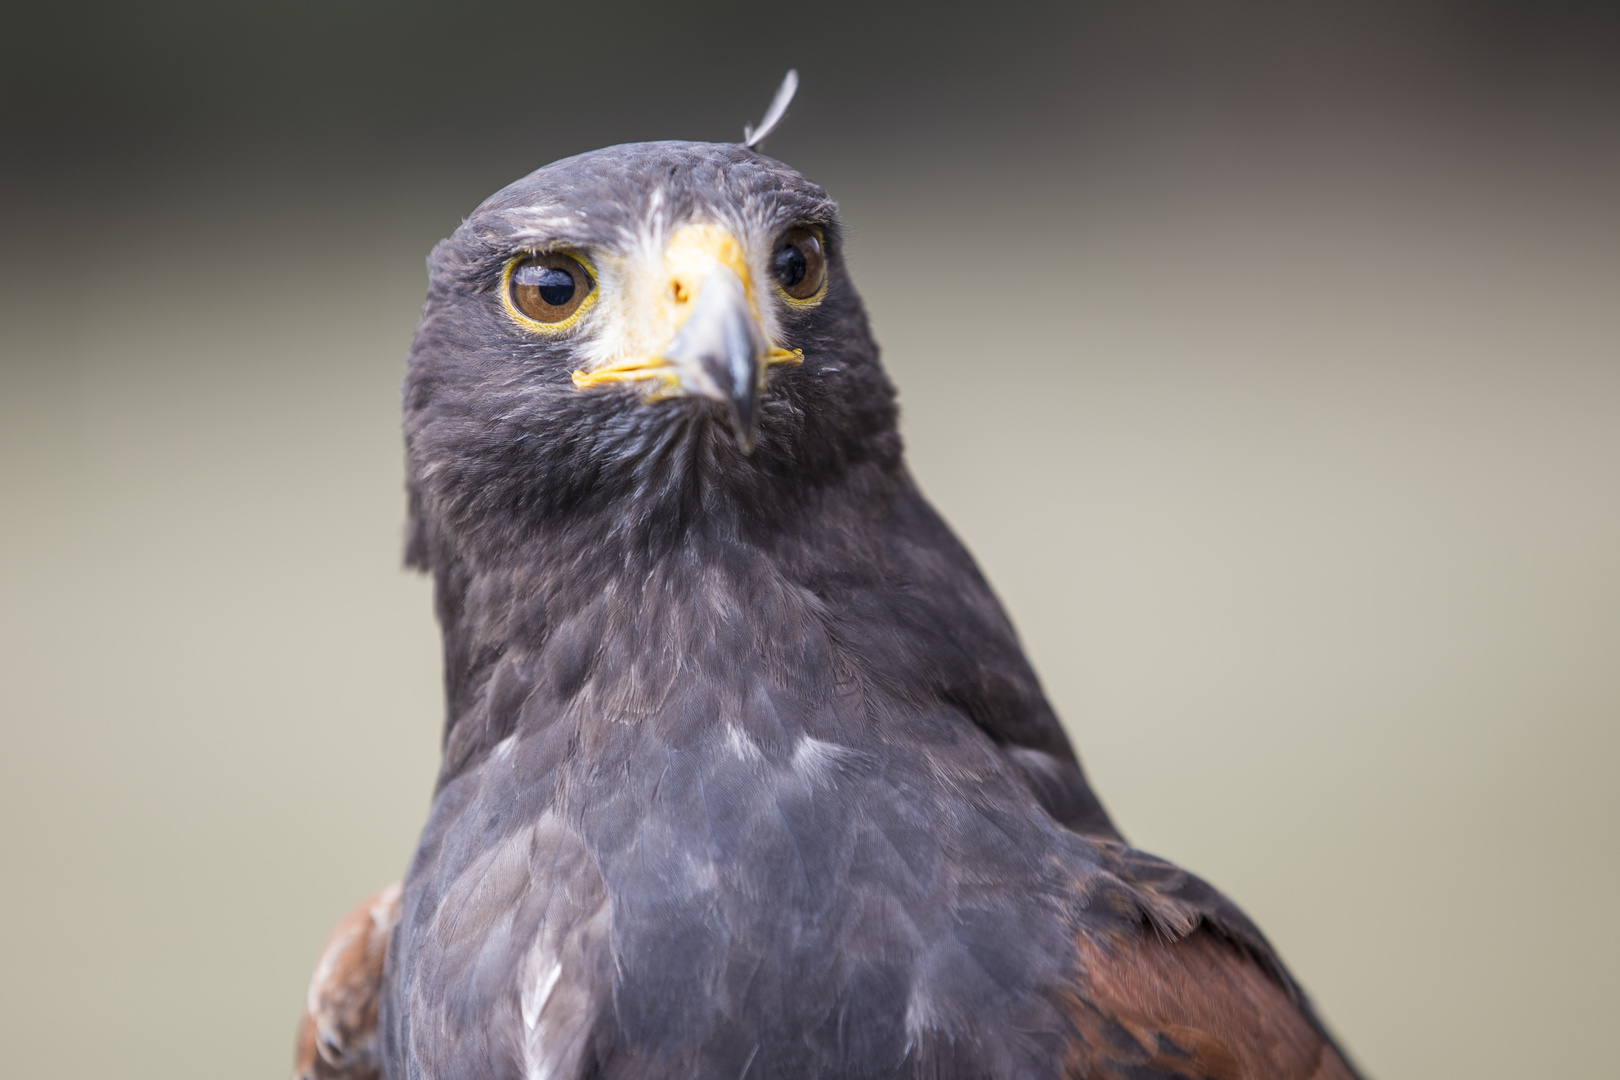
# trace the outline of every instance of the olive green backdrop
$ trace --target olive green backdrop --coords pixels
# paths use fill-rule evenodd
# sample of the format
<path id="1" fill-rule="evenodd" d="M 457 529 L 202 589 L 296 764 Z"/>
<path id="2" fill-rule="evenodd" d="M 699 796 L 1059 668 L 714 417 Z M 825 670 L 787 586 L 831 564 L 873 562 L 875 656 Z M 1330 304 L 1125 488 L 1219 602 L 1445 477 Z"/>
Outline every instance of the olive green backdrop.
<path id="1" fill-rule="evenodd" d="M 0 1044 L 16 1077 L 283 1077 L 304 982 L 326 930 L 350 904 L 401 873 L 428 804 L 440 721 L 437 643 L 426 582 L 399 569 L 402 508 L 397 390 L 431 245 L 492 189 L 555 157 L 630 138 L 737 138 L 790 64 L 803 72 L 802 97 L 768 149 L 829 187 L 850 222 L 850 259 L 901 393 L 913 469 L 1001 592 L 1098 788 L 1132 841 L 1208 876 L 1257 917 L 1370 1073 L 1385 1079 L 1614 1076 L 1620 781 L 1620 24 L 1600 6 L 1121 4 L 1064 8 L 780 5 L 390 4 L 341 1 L 273 6 L 163 5 L 12 10 L 0 46 L 0 276 Z"/>

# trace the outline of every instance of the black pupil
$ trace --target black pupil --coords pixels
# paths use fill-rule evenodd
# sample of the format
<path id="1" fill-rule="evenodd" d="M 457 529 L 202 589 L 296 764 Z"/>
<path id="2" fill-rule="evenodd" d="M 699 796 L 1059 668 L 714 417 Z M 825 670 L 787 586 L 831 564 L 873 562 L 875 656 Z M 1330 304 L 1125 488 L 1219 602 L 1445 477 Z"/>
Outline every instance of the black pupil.
<path id="1" fill-rule="evenodd" d="M 535 276 L 534 283 L 541 299 L 548 305 L 560 307 L 572 299 L 576 288 L 573 276 L 565 270 L 556 268 L 544 268 Z"/>
<path id="2" fill-rule="evenodd" d="M 780 285 L 786 288 L 791 288 L 803 281 L 807 271 L 807 261 L 803 252 L 796 246 L 787 246 L 777 251 L 773 258 L 773 273 Z"/>

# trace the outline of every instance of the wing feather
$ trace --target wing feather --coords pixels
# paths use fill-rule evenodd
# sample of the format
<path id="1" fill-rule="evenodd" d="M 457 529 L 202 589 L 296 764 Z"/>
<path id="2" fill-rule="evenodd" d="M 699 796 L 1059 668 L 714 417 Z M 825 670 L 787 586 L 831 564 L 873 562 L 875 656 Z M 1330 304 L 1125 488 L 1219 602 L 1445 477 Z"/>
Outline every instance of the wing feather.
<path id="1" fill-rule="evenodd" d="M 1139 935 L 1119 940 L 1079 938 L 1081 980 L 1068 1009 L 1079 1035 L 1066 1070 L 1071 1077 L 1095 1080 L 1354 1080 L 1355 1074 L 1287 988 L 1238 945 L 1204 926 L 1175 941 L 1145 926 Z"/>

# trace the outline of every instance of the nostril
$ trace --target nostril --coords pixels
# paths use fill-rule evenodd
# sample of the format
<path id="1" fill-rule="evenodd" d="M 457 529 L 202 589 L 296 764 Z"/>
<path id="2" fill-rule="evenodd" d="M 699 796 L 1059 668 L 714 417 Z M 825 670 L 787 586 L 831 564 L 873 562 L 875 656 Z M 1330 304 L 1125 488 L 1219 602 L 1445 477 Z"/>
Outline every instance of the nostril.
<path id="1" fill-rule="evenodd" d="M 672 292 L 675 303 L 687 303 L 690 299 L 690 294 L 684 283 L 679 281 L 672 282 Z"/>

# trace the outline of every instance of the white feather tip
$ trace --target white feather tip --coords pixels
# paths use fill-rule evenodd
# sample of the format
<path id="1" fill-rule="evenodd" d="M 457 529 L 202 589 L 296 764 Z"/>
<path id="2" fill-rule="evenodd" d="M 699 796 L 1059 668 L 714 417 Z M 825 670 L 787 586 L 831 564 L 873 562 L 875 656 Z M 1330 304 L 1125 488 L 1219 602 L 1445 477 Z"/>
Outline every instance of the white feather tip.
<path id="1" fill-rule="evenodd" d="M 752 147 L 758 146 L 782 120 L 798 88 L 799 78 L 796 69 L 790 69 L 786 74 L 762 120 L 757 126 L 745 125 L 743 146 Z"/>

